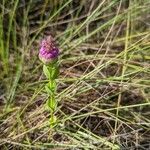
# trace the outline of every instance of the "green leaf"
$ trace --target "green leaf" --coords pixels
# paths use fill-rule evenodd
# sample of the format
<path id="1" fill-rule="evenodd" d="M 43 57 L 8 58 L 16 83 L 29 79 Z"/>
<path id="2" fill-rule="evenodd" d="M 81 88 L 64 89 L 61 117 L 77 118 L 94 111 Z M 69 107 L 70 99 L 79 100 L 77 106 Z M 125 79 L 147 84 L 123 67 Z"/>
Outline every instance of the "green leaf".
<path id="1" fill-rule="evenodd" d="M 55 80 L 51 80 L 49 84 L 49 89 L 50 87 L 51 91 L 55 92 L 56 90 L 56 81 Z"/>
<path id="2" fill-rule="evenodd" d="M 55 96 L 51 96 L 51 97 L 52 98 L 48 99 L 47 103 L 48 107 L 52 110 L 50 111 L 54 111 L 56 108 L 57 103 L 54 97 Z"/>
<path id="3" fill-rule="evenodd" d="M 58 66 L 56 66 L 52 69 L 51 74 L 51 79 L 56 79 L 57 78 L 59 74 L 59 70 Z"/>
<path id="4" fill-rule="evenodd" d="M 53 92 L 49 87 L 47 84 L 45 87 L 46 92 L 50 95 L 54 94 L 53 93 Z"/>
<path id="5" fill-rule="evenodd" d="M 45 75 L 49 80 L 51 76 L 51 68 L 45 65 L 43 65 L 43 71 Z"/>
<path id="6" fill-rule="evenodd" d="M 50 82 L 45 85 L 45 89 L 46 91 L 49 95 L 53 95 L 55 93 L 57 86 L 56 85 L 56 81 L 55 80 L 51 80 Z"/>
<path id="7" fill-rule="evenodd" d="M 57 125 L 57 117 L 53 115 L 52 115 L 50 119 L 50 127 L 52 128 Z"/>

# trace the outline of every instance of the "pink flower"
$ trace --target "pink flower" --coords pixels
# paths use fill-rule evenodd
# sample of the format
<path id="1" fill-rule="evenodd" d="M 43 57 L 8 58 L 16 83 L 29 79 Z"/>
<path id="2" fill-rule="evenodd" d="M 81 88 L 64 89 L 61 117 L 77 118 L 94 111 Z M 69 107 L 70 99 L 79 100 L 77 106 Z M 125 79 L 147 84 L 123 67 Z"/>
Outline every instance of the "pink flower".
<path id="1" fill-rule="evenodd" d="M 39 51 L 39 57 L 41 61 L 45 64 L 48 64 L 52 62 L 57 59 L 59 54 L 59 50 L 56 46 L 53 38 L 51 37 L 53 36 L 50 36 L 46 37 L 46 38 L 42 40 L 41 45 L 41 47 Z"/>

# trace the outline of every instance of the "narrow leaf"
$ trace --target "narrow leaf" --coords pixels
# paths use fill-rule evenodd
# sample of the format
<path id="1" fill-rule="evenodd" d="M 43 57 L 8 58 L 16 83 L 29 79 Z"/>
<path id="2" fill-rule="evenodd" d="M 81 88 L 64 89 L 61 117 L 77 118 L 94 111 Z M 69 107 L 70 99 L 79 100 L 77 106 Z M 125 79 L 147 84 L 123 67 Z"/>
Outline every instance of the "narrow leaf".
<path id="1" fill-rule="evenodd" d="M 48 107 L 52 110 L 50 111 L 54 111 L 56 109 L 56 105 L 57 103 L 54 97 L 52 95 L 50 99 L 48 99 L 47 103 Z"/>
<path id="2" fill-rule="evenodd" d="M 50 76 L 51 72 L 50 74 L 51 71 L 49 67 L 45 65 L 43 65 L 43 71 L 45 76 L 49 79 L 50 79 Z"/>

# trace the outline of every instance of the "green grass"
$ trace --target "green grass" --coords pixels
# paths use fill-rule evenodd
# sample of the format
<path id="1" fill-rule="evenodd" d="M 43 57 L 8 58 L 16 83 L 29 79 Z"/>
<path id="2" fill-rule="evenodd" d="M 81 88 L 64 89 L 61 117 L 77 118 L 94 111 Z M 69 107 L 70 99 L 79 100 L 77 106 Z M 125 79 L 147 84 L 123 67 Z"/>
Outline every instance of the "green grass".
<path id="1" fill-rule="evenodd" d="M 149 79 L 150 72 L 149 68 L 150 56 L 150 37 L 149 22 L 150 4 L 148 0 L 134 0 L 130 1 L 124 0 L 102 0 L 88 1 L 83 0 L 77 1 L 69 0 L 55 1 L 57 0 L 36 1 L 32 0 L 24 2 L 16 0 L 1 0 L 0 7 L 1 11 L 0 16 L 0 94 L 0 148 L 5 149 L 81 149 L 87 150 L 92 149 L 149 149 L 149 131 L 150 125 L 149 110 L 150 106 L 149 95 L 150 84 Z M 47 81 L 42 73 L 42 65 L 38 58 L 39 43 L 43 36 L 51 34 L 55 37 L 61 51 L 59 58 L 60 70 L 60 75 L 57 81 L 58 85 L 57 99 L 59 103 L 56 115 L 60 120 L 57 126 L 53 129 L 49 129 L 49 113 L 45 106 L 47 96 L 44 90 L 44 85 Z"/>

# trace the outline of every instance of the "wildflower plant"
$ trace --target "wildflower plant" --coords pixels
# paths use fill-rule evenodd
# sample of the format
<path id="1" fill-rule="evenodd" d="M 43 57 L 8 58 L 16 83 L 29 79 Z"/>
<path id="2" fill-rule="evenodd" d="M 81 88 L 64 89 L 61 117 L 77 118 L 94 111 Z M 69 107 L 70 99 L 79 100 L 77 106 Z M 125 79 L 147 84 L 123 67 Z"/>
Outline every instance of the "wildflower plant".
<path id="1" fill-rule="evenodd" d="M 57 87 L 56 82 L 56 78 L 57 78 L 59 73 L 58 64 L 58 60 L 59 50 L 56 45 L 54 39 L 53 40 L 52 36 L 48 36 L 42 40 L 41 43 L 39 53 L 39 58 L 43 63 L 43 72 L 47 79 L 47 82 L 45 86 L 45 91 L 46 91 L 48 95 L 48 99 L 47 100 L 46 105 L 50 112 L 50 126 L 52 127 L 56 125 L 57 119 L 55 115 L 54 114 L 56 110 L 57 106 L 57 101 L 55 97 L 56 95 L 56 91 Z"/>

